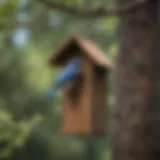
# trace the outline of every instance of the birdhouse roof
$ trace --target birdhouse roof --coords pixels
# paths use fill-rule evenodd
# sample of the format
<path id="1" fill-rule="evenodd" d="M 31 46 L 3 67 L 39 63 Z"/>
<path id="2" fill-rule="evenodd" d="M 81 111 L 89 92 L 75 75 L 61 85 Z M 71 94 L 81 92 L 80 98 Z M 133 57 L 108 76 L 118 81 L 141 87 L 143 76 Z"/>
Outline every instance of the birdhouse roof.
<path id="1" fill-rule="evenodd" d="M 94 64 L 98 66 L 103 68 L 110 69 L 112 68 L 111 62 L 108 59 L 104 54 L 94 42 L 85 38 L 75 36 L 71 36 L 73 37 L 68 38 L 68 40 L 58 48 L 58 50 L 50 57 L 49 62 L 52 65 L 62 65 L 66 59 L 69 59 L 70 55 L 68 55 L 72 52 L 74 55 L 73 51 L 74 52 L 82 51 L 81 54 L 84 54 L 91 59 Z"/>

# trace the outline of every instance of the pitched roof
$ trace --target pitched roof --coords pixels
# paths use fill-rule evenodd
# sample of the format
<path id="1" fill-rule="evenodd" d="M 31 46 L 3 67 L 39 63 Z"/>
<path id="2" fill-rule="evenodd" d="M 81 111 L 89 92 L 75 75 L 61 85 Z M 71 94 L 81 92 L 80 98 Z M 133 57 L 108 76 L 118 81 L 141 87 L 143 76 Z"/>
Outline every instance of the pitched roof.
<path id="1" fill-rule="evenodd" d="M 56 64 L 58 65 L 65 55 L 66 58 L 66 54 L 70 52 L 72 48 L 75 48 L 75 46 L 78 46 L 79 49 L 83 51 L 83 53 L 87 55 L 93 62 L 94 64 L 99 66 L 100 67 L 109 69 L 112 68 L 112 64 L 111 63 L 108 59 L 104 54 L 94 42 L 85 38 L 75 36 L 71 36 L 65 43 L 61 45 L 59 49 L 50 57 L 49 62 L 51 64 Z"/>

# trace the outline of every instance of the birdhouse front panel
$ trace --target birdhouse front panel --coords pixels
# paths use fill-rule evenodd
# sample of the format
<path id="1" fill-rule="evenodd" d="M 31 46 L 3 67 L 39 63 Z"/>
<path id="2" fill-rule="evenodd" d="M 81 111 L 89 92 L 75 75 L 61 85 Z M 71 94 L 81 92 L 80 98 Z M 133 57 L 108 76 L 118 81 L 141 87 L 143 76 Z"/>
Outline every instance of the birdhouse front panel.
<path id="1" fill-rule="evenodd" d="M 92 123 L 92 118 L 93 114 L 92 109 L 93 111 L 92 104 L 92 97 L 93 85 L 92 81 L 93 75 L 93 68 L 90 61 L 86 58 L 82 58 L 82 74 L 68 86 L 67 87 L 64 93 L 64 122 L 63 131 L 65 134 L 82 135 L 87 135 L 91 134 L 93 126 Z"/>

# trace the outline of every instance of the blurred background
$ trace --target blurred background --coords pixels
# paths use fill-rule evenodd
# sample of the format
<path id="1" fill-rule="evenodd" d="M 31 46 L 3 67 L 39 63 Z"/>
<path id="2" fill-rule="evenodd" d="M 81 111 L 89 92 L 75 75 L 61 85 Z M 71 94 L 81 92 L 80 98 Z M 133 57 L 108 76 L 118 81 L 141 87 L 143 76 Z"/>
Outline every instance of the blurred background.
<path id="1" fill-rule="evenodd" d="M 117 24 L 115 17 L 95 18 L 77 17 L 68 13 L 62 12 L 55 9 L 50 9 L 45 6 L 43 1 L 25 0 L 0 0 L 0 159 L 3 160 L 76 160 L 107 160 L 111 159 L 111 141 L 112 113 L 114 106 L 114 73 L 110 73 L 109 85 L 109 93 L 107 97 L 109 106 L 106 116 L 106 134 L 105 138 L 83 138 L 65 137 L 61 135 L 62 115 L 63 109 L 61 99 L 61 91 L 58 95 L 55 101 L 46 102 L 45 97 L 61 69 L 48 66 L 48 59 L 63 42 L 71 35 L 75 34 L 93 38 L 98 44 L 109 58 L 115 63 L 117 52 L 117 47 L 115 35 Z M 90 0 L 86 1 L 82 0 L 61 0 L 62 4 L 73 5 L 80 7 L 96 7 L 100 5 L 113 6 L 114 0 Z"/>

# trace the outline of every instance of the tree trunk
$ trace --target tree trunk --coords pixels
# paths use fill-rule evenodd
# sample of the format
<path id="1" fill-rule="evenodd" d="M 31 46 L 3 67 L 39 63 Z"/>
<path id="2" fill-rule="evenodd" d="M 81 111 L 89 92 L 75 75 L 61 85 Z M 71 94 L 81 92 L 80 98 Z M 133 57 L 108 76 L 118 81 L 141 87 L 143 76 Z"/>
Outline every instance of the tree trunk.
<path id="1" fill-rule="evenodd" d="M 160 1 L 159 1 L 156 6 L 157 6 L 157 21 L 155 29 L 156 30 L 155 35 L 155 39 L 153 49 L 154 47 L 153 51 L 155 58 L 155 86 L 156 84 L 155 93 L 155 97 L 154 110 L 153 115 L 154 119 L 153 123 L 153 127 L 152 142 L 153 160 L 160 160 L 160 86 L 159 88 L 160 80 Z"/>
<path id="2" fill-rule="evenodd" d="M 152 158 L 151 134 L 152 129 L 153 111 L 153 102 L 155 85 L 154 72 L 153 73 L 154 68 L 153 43 L 155 36 L 156 9 L 156 5 L 157 1 L 151 0 L 145 4 L 135 11 L 129 13 L 124 17 L 120 18 L 120 25 L 118 33 L 119 33 L 120 51 L 117 64 L 117 73 L 116 100 L 117 102 L 114 120 L 113 137 L 113 160 L 151 160 Z M 133 2 L 137 0 L 118 0 L 119 6 L 125 3 Z"/>

